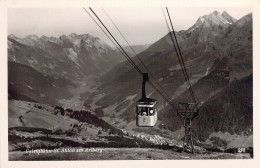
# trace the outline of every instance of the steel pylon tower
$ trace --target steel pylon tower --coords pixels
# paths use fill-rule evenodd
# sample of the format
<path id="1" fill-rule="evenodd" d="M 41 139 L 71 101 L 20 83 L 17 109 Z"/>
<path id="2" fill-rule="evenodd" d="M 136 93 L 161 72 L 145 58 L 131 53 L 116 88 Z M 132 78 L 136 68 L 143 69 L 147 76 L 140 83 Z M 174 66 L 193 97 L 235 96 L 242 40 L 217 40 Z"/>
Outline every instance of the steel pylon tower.
<path id="1" fill-rule="evenodd" d="M 193 153 L 194 153 L 194 145 L 192 137 L 192 120 L 199 114 L 198 103 L 186 103 L 180 102 L 179 105 L 180 108 L 177 114 L 180 116 L 182 123 L 185 129 L 185 135 L 183 141 L 183 150 L 181 151 L 189 151 Z"/>

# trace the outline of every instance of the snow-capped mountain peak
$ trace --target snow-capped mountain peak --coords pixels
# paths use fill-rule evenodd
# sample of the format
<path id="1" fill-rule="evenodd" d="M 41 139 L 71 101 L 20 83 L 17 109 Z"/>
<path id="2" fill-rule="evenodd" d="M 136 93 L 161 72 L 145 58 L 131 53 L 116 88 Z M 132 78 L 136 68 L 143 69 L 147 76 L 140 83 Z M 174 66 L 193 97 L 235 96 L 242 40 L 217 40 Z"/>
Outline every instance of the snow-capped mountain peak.
<path id="1" fill-rule="evenodd" d="M 229 25 L 234 23 L 236 20 L 225 11 L 221 13 L 219 11 L 215 11 L 207 15 L 200 16 L 196 22 L 192 27 L 188 29 L 188 32 L 191 32 L 195 30 L 198 30 L 203 27 L 206 28 L 212 28 L 217 26 L 221 26 L 225 27 Z"/>
<path id="2" fill-rule="evenodd" d="M 229 22 L 232 23 L 236 22 L 237 20 L 231 16 L 225 11 L 223 11 L 221 15 L 221 16 Z"/>
<path id="3" fill-rule="evenodd" d="M 219 11 L 215 11 L 211 14 L 218 15 L 220 15 L 220 12 Z"/>

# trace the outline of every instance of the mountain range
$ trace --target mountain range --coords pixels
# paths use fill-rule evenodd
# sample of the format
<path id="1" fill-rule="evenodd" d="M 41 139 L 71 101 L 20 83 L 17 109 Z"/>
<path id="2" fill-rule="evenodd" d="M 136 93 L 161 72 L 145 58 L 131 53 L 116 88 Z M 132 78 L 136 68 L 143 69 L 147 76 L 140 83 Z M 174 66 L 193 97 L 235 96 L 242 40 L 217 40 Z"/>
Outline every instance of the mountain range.
<path id="1" fill-rule="evenodd" d="M 23 38 L 16 37 L 15 35 L 9 35 L 8 37 L 9 87 L 10 93 L 17 93 L 12 95 L 12 97 L 20 98 L 26 95 L 30 97 L 30 99 L 40 102 L 56 104 L 61 99 L 71 97 L 67 87 L 73 87 L 80 80 L 88 76 L 99 76 L 107 71 L 122 60 L 119 52 L 113 49 L 99 38 L 89 35 L 90 34 L 77 35 L 73 33 L 67 36 L 63 35 L 58 38 L 54 37 L 49 37 L 43 36 L 39 37 L 35 35 L 29 35 Z M 63 93 L 68 96 L 59 97 L 58 95 Z M 40 82 L 31 82 L 35 80 Z M 33 77 L 30 75 L 35 74 Z M 51 80 L 46 80 L 47 78 Z"/>
<path id="2" fill-rule="evenodd" d="M 78 35 L 73 33 L 67 36 L 63 35 L 58 38 L 54 37 L 49 37 L 43 36 L 39 37 L 35 35 L 29 35 L 23 38 L 19 38 L 13 35 L 8 35 L 8 60 L 11 61 L 22 64 L 27 65 L 44 74 L 44 75 L 48 75 L 62 77 L 68 79 L 72 78 L 75 79 L 80 79 L 84 76 L 91 74 L 102 74 L 106 72 L 113 66 L 122 61 L 121 57 L 117 51 L 113 49 L 103 41 L 96 37 L 92 36 L 88 34 Z"/>
<path id="3" fill-rule="evenodd" d="M 181 129 L 182 125 L 176 113 L 152 87 L 147 84 L 147 95 L 158 100 L 158 123 L 152 128 L 137 128 L 135 124 L 135 103 L 141 96 L 141 88 L 142 78 L 129 62 L 125 61 L 120 53 L 106 44 L 100 39 L 87 34 L 82 35 L 72 34 L 67 36 L 51 37 L 30 35 L 21 39 L 13 35 L 8 35 L 8 78 L 8 88 L 9 98 L 34 101 L 47 104 L 58 103 L 60 99 L 69 99 L 73 94 L 68 91 L 67 87 L 80 87 L 77 82 L 93 75 L 96 77 L 92 91 L 81 94 L 81 98 L 84 102 L 85 106 L 96 109 L 98 116 L 118 127 L 141 132 L 155 133 L 176 138 L 172 133 Z M 236 20 L 226 12 L 215 11 L 209 14 L 199 17 L 195 24 L 188 29 L 176 32 L 180 48 L 195 95 L 197 102 L 200 102 L 200 115 L 193 125 L 196 139 L 206 141 L 213 132 L 221 131 L 239 135 L 252 134 L 252 98 L 252 13 Z M 188 102 L 192 101 L 175 52 L 170 36 L 166 35 L 149 46 L 142 46 L 141 50 L 137 51 L 138 55 L 152 74 L 150 81 L 156 84 L 155 80 L 160 84 L 175 105 L 180 101 Z M 141 65 L 136 56 L 131 57 L 144 73 L 146 69 Z"/>

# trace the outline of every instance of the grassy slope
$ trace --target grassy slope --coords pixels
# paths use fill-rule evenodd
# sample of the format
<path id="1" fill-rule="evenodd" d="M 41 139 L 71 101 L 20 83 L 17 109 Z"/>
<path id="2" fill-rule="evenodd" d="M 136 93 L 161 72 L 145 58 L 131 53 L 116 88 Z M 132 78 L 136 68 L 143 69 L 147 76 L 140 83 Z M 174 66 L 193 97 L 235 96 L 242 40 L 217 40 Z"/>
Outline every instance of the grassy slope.
<path id="1" fill-rule="evenodd" d="M 56 115 L 54 115 L 54 107 L 47 105 L 45 105 L 41 104 L 42 108 L 34 107 L 38 103 L 13 100 L 9 100 L 8 103 L 8 126 L 9 128 L 21 126 L 28 127 L 51 129 L 52 128 L 60 128 L 64 130 L 68 129 L 70 128 L 70 124 L 78 123 L 78 121 L 74 119 L 72 119 L 66 116 L 61 116 L 60 114 Z M 23 125 L 22 123 L 19 119 L 20 115 L 22 117 Z"/>

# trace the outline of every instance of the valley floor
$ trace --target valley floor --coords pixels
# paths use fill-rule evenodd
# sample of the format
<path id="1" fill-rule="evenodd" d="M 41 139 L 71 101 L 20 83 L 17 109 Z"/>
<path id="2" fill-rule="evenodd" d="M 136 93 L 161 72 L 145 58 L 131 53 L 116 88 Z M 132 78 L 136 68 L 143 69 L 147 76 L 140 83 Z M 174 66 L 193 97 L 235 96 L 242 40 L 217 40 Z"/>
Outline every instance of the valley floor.
<path id="1" fill-rule="evenodd" d="M 237 153 L 235 154 L 227 153 L 207 152 L 202 154 L 196 153 L 194 155 L 189 153 L 181 153 L 171 150 L 166 150 L 150 148 L 93 148 L 93 150 L 85 148 L 80 148 L 85 152 L 68 152 L 46 153 L 39 153 L 17 152 L 9 152 L 9 161 L 30 160 L 172 160 L 197 159 L 195 160 L 202 159 L 251 159 L 250 154 L 246 153 Z M 79 148 L 71 148 L 68 150 L 74 150 Z"/>

